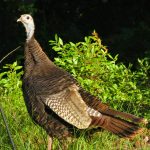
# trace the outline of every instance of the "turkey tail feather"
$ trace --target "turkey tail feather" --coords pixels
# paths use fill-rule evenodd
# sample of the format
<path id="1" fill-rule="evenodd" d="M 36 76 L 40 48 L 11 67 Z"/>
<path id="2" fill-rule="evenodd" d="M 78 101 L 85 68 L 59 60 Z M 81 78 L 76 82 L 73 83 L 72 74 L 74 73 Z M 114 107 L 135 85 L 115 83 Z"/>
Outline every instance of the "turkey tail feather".
<path id="1" fill-rule="evenodd" d="M 107 106 L 106 108 L 106 104 L 101 103 L 99 107 L 101 110 L 99 111 L 103 113 L 103 114 L 115 117 L 121 117 L 121 118 L 129 120 L 135 123 L 140 123 L 147 124 L 148 123 L 147 119 L 137 117 L 131 114 L 124 112 L 122 112 L 112 109 L 109 107 Z M 104 108 L 105 105 L 105 110 Z M 101 109 L 102 108 L 104 109 Z"/>
<path id="2" fill-rule="evenodd" d="M 83 99 L 86 103 L 87 105 L 96 110 L 102 113 L 103 114 L 114 117 L 117 117 L 132 121 L 133 122 L 138 124 L 141 123 L 146 124 L 149 122 L 146 119 L 137 117 L 131 114 L 130 114 L 123 112 L 118 111 L 110 108 L 107 104 L 103 103 L 96 97 L 92 95 L 86 91 L 84 89 L 80 88 L 80 91 L 79 91 Z"/>
<path id="3" fill-rule="evenodd" d="M 142 132 L 143 130 L 143 128 L 141 128 L 136 124 L 123 120 L 119 118 L 116 118 L 108 116 L 103 115 L 100 117 L 92 117 L 92 121 L 90 126 L 93 126 L 100 127 L 109 131 L 121 137 L 125 137 L 132 138 L 137 134 Z"/>

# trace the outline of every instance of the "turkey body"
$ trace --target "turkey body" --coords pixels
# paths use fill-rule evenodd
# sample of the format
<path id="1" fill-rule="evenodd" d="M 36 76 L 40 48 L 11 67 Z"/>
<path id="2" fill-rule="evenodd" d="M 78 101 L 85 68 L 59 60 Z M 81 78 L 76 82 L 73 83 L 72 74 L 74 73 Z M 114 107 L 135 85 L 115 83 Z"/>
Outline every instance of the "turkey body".
<path id="1" fill-rule="evenodd" d="M 74 84 L 76 81 L 67 73 L 62 70 L 57 68 L 48 58 L 43 60 L 41 60 L 33 57 L 36 57 L 36 53 L 34 50 L 35 47 L 39 48 L 41 51 L 40 47 L 37 47 L 38 43 L 37 42 L 33 37 L 32 39 L 29 43 L 25 45 L 25 70 L 23 80 L 23 91 L 24 97 L 28 112 L 35 122 L 41 126 L 45 129 L 47 133 L 53 137 L 56 137 L 60 139 L 63 137 L 67 137 L 71 135 L 71 131 L 72 125 L 69 124 L 62 119 L 58 116 L 49 108 L 44 103 L 45 98 L 50 96 L 63 90 L 67 88 L 67 86 Z M 47 57 L 43 52 L 41 57 L 43 57 L 43 54 L 46 58 Z M 34 51 L 35 55 L 32 54 L 32 50 Z"/>
<path id="2" fill-rule="evenodd" d="M 56 101 L 57 112 L 58 111 L 67 111 L 60 107 L 60 102 L 65 108 L 65 105 L 69 102 L 68 97 L 70 97 L 70 94 L 73 98 L 77 96 L 74 96 L 71 92 L 77 89 L 79 93 L 80 93 L 86 96 L 83 89 L 79 86 L 76 80 L 67 72 L 53 64 L 45 54 L 40 47 L 40 46 L 37 41 L 33 37 L 25 46 L 25 63 L 24 68 L 25 68 L 23 80 L 23 92 L 25 101 L 27 108 L 28 111 L 31 117 L 34 121 L 45 129 L 50 136 L 59 138 L 60 139 L 70 136 L 74 135 L 73 131 L 77 127 L 75 127 L 67 122 L 62 118 L 57 115 L 51 108 L 46 105 L 46 99 L 48 98 L 53 100 L 49 101 L 52 103 L 52 101 Z M 80 104 L 80 101 L 76 103 L 77 111 L 83 110 L 82 105 L 84 108 L 84 105 Z M 72 116 L 69 117 L 76 117 L 77 113 L 78 112 L 73 112 Z M 84 112 L 81 120 L 83 123 L 87 120 L 84 119 Z M 68 91 L 68 94 L 65 94 L 61 91 Z M 68 116 L 67 115 L 72 112 L 68 112 L 68 114 L 64 114 L 64 115 Z M 67 104 L 66 108 L 69 109 Z M 63 98 L 67 100 L 63 101 Z M 87 100 L 87 106 L 88 104 L 88 98 Z M 37 56 L 38 53 L 38 58 Z M 90 101 L 89 104 L 90 106 Z M 77 121 L 78 123 L 78 118 Z"/>
<path id="3" fill-rule="evenodd" d="M 124 131 L 125 126 L 124 125 L 125 122 L 123 121 L 120 128 L 120 121 L 115 120 L 115 115 L 121 115 L 121 113 L 111 109 L 106 105 L 101 103 L 99 99 L 93 96 L 80 87 L 75 79 L 67 72 L 53 64 L 42 50 L 40 46 L 33 36 L 32 39 L 27 43 L 25 47 L 25 68 L 23 80 L 23 91 L 26 104 L 29 113 L 35 122 L 44 128 L 50 136 L 59 138 L 60 139 L 73 135 L 73 131 L 74 125 L 67 122 L 61 117 L 57 115 L 56 111 L 65 111 L 61 113 L 65 113 L 66 109 L 61 108 L 60 104 L 61 102 L 64 107 L 68 107 L 67 103 L 69 102 L 68 98 L 68 94 L 65 94 L 61 91 L 69 91 L 69 96 L 71 92 L 71 87 L 78 91 L 81 96 L 87 107 L 91 108 L 97 111 L 102 113 L 104 118 L 100 120 L 101 126 L 122 137 L 132 135 L 135 131 L 139 129 L 139 127 L 132 123 L 127 124 L 128 128 Z M 53 111 L 46 103 L 46 98 L 51 99 L 49 103 L 53 103 L 53 101 L 56 101 L 56 110 Z M 123 113 L 123 117 L 127 117 L 127 119 L 131 119 L 134 121 L 138 121 L 141 119 L 134 116 Z M 119 128 L 113 129 L 113 125 L 110 120 L 115 121 L 114 124 L 118 124 Z M 76 106 L 78 111 L 84 109 L 80 103 Z M 75 117 L 77 114 L 77 112 L 73 112 L 74 114 L 70 117 Z M 85 121 L 82 115 L 81 121 Z M 63 99 L 67 99 L 64 102 Z M 73 93 L 71 96 L 74 97 Z M 74 109 L 73 107 L 69 109 Z M 68 113 L 64 115 L 69 115 Z M 112 115 L 112 118 L 109 117 Z M 87 128 L 89 127 L 84 127 Z"/>
<path id="4" fill-rule="evenodd" d="M 43 51 L 41 47 L 34 37 L 34 24 L 33 20 L 31 16 L 27 14 L 21 16 L 18 20 L 22 22 L 26 28 L 27 36 L 27 41 L 26 41 L 24 54 L 25 58 L 24 68 L 23 87 L 23 91 L 24 97 L 28 112 L 34 121 L 46 130 L 47 134 L 52 137 L 56 137 L 60 139 L 74 135 L 74 129 L 81 129 L 96 128 L 100 127 L 109 131 L 121 137 L 134 137 L 138 133 L 142 131 L 138 124 L 141 123 L 146 123 L 145 119 L 136 117 L 136 116 L 115 110 L 111 109 L 107 105 L 102 103 L 97 97 L 93 96 L 82 88 L 73 77 L 69 73 L 55 65 L 48 57 Z"/>

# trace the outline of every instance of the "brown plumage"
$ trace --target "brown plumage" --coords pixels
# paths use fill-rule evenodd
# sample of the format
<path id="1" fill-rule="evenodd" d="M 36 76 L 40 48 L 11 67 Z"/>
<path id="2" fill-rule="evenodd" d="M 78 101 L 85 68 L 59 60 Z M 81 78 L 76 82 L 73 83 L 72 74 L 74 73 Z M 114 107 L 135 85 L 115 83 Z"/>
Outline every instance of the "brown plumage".
<path id="1" fill-rule="evenodd" d="M 47 56 L 43 51 L 39 44 L 34 37 L 34 23 L 32 18 L 29 14 L 24 14 L 16 21 L 21 21 L 26 28 L 27 38 L 25 46 L 25 63 L 24 67 L 23 88 L 24 97 L 27 108 L 30 115 L 36 123 L 45 129 L 49 136 L 54 137 L 61 139 L 73 135 L 72 128 L 85 129 L 94 127 L 100 127 L 109 131 L 121 137 L 133 137 L 142 130 L 138 125 L 138 123 L 146 123 L 146 119 L 139 118 L 133 115 L 117 111 L 110 108 L 105 104 L 102 103 L 97 97 L 93 96 L 80 87 L 76 80 L 68 73 L 62 69 L 56 66 Z"/>

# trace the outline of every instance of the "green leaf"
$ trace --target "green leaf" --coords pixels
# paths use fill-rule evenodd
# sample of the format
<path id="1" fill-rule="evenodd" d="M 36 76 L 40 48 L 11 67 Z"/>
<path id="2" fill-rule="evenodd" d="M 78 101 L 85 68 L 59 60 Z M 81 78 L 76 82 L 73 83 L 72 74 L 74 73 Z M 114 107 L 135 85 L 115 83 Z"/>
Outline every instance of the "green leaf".
<path id="1" fill-rule="evenodd" d="M 63 45 L 63 41 L 60 37 L 59 39 L 59 43 L 62 47 Z"/>

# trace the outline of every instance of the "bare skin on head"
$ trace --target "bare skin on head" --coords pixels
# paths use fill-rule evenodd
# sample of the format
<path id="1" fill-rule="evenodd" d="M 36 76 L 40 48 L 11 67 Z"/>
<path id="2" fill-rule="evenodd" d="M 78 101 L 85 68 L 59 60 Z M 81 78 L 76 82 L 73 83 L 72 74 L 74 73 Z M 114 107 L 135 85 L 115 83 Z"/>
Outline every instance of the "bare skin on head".
<path id="1" fill-rule="evenodd" d="M 32 37 L 34 34 L 35 27 L 34 24 L 33 18 L 28 14 L 23 14 L 25 15 L 21 15 L 21 17 L 16 21 L 18 22 L 22 22 L 26 30 L 27 39 L 25 40 L 29 41 Z"/>

